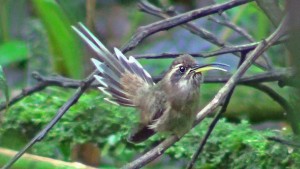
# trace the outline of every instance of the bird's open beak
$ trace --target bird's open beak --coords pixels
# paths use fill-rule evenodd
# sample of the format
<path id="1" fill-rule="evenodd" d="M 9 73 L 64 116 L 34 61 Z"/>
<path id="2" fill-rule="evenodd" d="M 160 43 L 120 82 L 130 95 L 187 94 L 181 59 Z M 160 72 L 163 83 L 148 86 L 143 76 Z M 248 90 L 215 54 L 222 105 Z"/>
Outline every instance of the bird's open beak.
<path id="1" fill-rule="evenodd" d="M 227 72 L 227 70 L 221 67 L 229 67 L 229 65 L 220 63 L 211 63 L 213 64 L 200 65 L 196 65 L 192 68 L 192 72 L 193 71 L 196 73 L 200 73 L 211 70 L 218 70 L 222 71 Z"/>

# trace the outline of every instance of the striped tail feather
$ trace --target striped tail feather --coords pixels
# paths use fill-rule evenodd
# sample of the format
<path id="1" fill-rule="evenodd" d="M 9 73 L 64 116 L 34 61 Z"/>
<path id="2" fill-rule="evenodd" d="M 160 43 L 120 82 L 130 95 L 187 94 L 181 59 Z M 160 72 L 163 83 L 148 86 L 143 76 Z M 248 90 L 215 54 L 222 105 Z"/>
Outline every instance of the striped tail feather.
<path id="1" fill-rule="evenodd" d="M 120 73 L 125 71 L 125 69 L 123 65 L 118 62 L 111 52 L 109 52 L 107 48 L 85 27 L 81 22 L 80 24 L 79 22 L 78 27 L 72 26 L 72 28 L 80 37 L 97 55 L 98 59 L 102 62 L 108 65 L 116 74 L 120 74 Z"/>
<path id="2" fill-rule="evenodd" d="M 97 69 L 100 73 L 97 75 L 95 75 L 95 79 L 99 82 L 101 86 L 97 88 L 109 97 L 105 98 L 105 100 L 111 103 L 119 105 L 126 106 L 134 107 L 136 106 L 133 100 L 135 96 L 135 94 L 127 90 L 128 86 L 132 86 L 136 91 L 142 85 L 135 85 L 138 84 L 144 84 L 144 86 L 155 85 L 150 75 L 134 57 L 130 56 L 129 59 L 119 50 L 116 48 L 114 48 L 115 55 L 110 52 L 103 44 L 103 43 L 94 36 L 83 24 L 79 23 L 78 26 L 71 26 L 74 30 L 79 36 L 97 55 L 97 59 L 92 58 L 91 60 Z M 128 75 L 136 77 L 136 81 L 124 81 L 125 75 Z"/>
<path id="3" fill-rule="evenodd" d="M 128 69 L 132 71 L 130 72 L 133 73 L 144 79 L 145 81 L 146 82 L 152 85 L 154 84 L 153 80 L 151 76 L 142 66 L 134 57 L 130 56 L 128 60 L 125 55 L 120 51 L 116 48 L 114 48 L 117 58 L 123 63 L 124 63 L 123 65 L 127 64 L 125 65 L 130 68 Z"/>

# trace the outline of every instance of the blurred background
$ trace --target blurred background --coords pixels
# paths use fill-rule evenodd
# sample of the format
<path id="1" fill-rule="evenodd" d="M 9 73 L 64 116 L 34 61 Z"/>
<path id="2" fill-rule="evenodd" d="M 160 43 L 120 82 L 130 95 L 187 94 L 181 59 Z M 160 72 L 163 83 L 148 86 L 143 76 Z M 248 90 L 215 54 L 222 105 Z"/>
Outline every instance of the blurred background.
<path id="1" fill-rule="evenodd" d="M 17 2 L 10 0 L 0 0 L 0 64 L 2 68 L 0 102 L 5 104 L 7 98 L 12 98 L 19 94 L 22 90 L 39 83 L 31 76 L 32 72 L 37 72 L 44 77 L 58 75 L 79 80 L 83 79 L 95 69 L 90 61 L 92 54 L 73 31 L 70 26 L 80 22 L 84 23 L 110 50 L 114 47 L 120 48 L 127 43 L 140 26 L 146 25 L 162 19 L 140 11 L 137 6 L 139 1 L 127 0 L 21 0 Z M 157 135 L 145 143 L 134 145 L 126 141 L 127 135 L 138 120 L 137 113 L 134 109 L 114 106 L 104 102 L 102 94 L 94 89 L 91 89 L 82 96 L 77 104 L 71 108 L 56 126 L 52 129 L 44 140 L 32 147 L 28 153 L 46 157 L 53 160 L 71 162 L 79 162 L 89 166 L 104 168 L 117 168 L 134 159 L 154 145 L 165 136 Z M 279 134 L 289 137 L 293 134 L 286 118 L 286 113 L 280 105 L 264 93 L 248 86 L 238 86 L 232 98 L 227 111 L 208 142 L 197 168 L 249 168 L 253 167 L 262 168 L 273 166 L 286 167 L 295 167 L 299 164 L 300 154 L 292 148 L 268 141 L 265 137 Z M 58 110 L 72 94 L 76 90 L 59 87 L 47 87 L 46 89 L 29 96 L 15 104 L 1 111 L 0 148 L 19 151 L 44 126 L 48 123 Z M 252 42 L 229 28 L 213 21 L 225 19 L 245 30 L 255 42 L 267 37 L 275 28 L 274 24 L 258 4 L 254 2 L 231 9 L 225 12 L 193 21 L 194 26 L 206 29 L 228 45 L 240 45 Z M 220 45 L 213 44 L 206 39 L 200 38 L 179 26 L 170 30 L 157 33 L 149 37 L 127 55 L 174 53 L 204 53 L 219 49 Z M 147 168 L 183 168 L 188 161 L 206 130 L 211 118 L 208 118 L 168 151 L 166 155 L 151 163 Z M 173 9 L 181 13 L 213 4 L 227 2 L 223 0 L 149 0 L 149 2 L 162 10 Z M 265 55 L 276 70 L 289 66 L 290 62 L 284 46 L 278 45 L 268 50 Z M 231 65 L 228 74 L 213 72 L 205 74 L 210 77 L 224 75 L 229 75 L 235 72 L 239 59 L 233 54 L 225 54 L 216 57 L 204 58 L 196 58 L 201 63 L 221 62 Z M 154 77 L 159 75 L 167 68 L 173 59 L 139 59 L 142 64 Z M 202 86 L 201 91 L 202 106 L 206 105 L 223 85 L 209 83 Z M 16 164 L 16 168 L 43 168 L 54 164 L 24 157 Z M 275 83 L 267 83 L 279 94 L 289 101 L 291 89 L 287 87 L 281 88 Z M 252 66 L 246 74 L 253 75 L 271 69 L 263 58 L 259 61 L 266 67 Z M 0 150 L 0 167 L 11 158 Z M 275 1 L 281 12 L 284 7 L 283 1 Z"/>

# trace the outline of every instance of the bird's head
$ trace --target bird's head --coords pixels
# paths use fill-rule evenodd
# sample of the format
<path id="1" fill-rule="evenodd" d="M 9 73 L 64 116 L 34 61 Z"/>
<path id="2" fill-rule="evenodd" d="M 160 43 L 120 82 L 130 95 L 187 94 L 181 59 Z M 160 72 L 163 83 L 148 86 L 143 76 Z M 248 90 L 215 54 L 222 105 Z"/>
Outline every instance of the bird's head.
<path id="1" fill-rule="evenodd" d="M 191 56 L 186 54 L 178 57 L 172 62 L 172 64 L 169 69 L 164 78 L 165 80 L 169 81 L 168 85 L 172 85 L 172 87 L 182 88 L 191 87 L 199 87 L 200 84 L 202 80 L 202 73 L 206 71 L 213 70 L 228 71 L 225 69 L 221 67 L 228 67 L 228 65 L 219 63 L 215 63 L 202 65 L 197 64 L 196 60 Z"/>

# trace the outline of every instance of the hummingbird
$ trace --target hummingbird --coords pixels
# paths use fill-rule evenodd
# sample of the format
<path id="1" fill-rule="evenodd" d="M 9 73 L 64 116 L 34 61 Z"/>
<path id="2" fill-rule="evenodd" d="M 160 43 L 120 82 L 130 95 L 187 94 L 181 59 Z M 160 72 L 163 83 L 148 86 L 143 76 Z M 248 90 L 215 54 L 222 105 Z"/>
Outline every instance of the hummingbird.
<path id="1" fill-rule="evenodd" d="M 228 71 L 223 68 L 229 66 L 225 64 L 216 63 L 201 65 L 197 64 L 196 60 L 190 55 L 186 54 L 178 56 L 172 63 L 160 81 L 155 83 L 151 76 L 135 58 L 131 56 L 127 57 L 118 49 L 114 47 L 114 54 L 109 51 L 83 24 L 79 23 L 77 27 L 71 26 L 81 38 L 97 55 L 97 59 L 92 58 L 91 60 L 99 72 L 94 78 L 102 85 L 98 87 L 106 96 L 105 100 L 113 104 L 121 106 L 134 107 L 140 111 L 140 120 L 137 127 L 132 131 L 127 140 L 133 143 L 139 143 L 146 140 L 157 132 L 168 133 L 174 134 L 178 137 L 180 137 L 192 128 L 193 123 L 196 118 L 197 110 L 199 110 L 199 105 L 200 87 L 203 80 L 203 72 L 213 70 Z"/>

